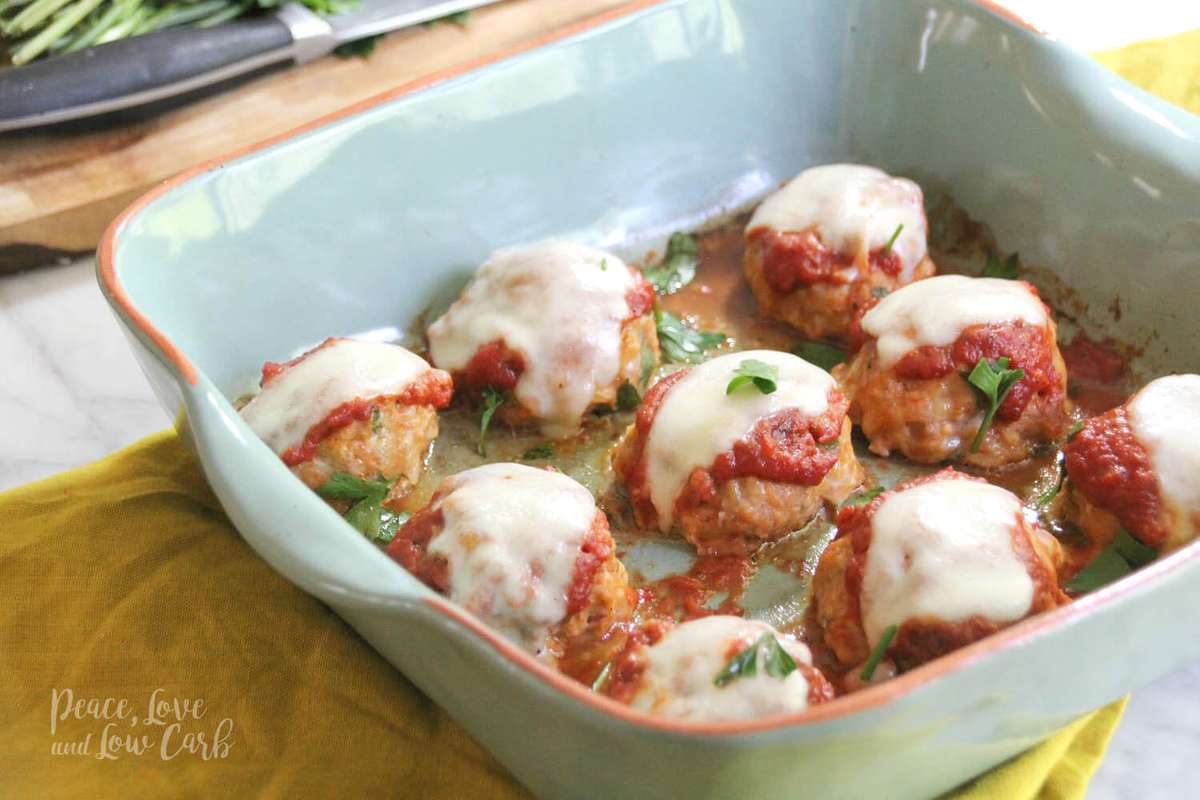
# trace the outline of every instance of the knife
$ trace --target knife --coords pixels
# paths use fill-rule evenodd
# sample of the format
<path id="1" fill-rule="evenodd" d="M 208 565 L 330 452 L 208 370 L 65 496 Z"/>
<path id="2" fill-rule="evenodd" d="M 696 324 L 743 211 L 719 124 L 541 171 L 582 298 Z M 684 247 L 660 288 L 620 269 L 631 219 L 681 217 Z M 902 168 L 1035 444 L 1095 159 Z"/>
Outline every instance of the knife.
<path id="1" fill-rule="evenodd" d="M 173 98 L 275 66 L 301 64 L 330 53 L 336 46 L 485 5 L 497 0 L 363 0 L 359 6 L 346 13 L 323 18 L 294 1 L 273 14 L 249 18 L 207 28 L 178 27 L 87 48 L 0 72 L 0 132 L 52 124 L 107 113 Z"/>

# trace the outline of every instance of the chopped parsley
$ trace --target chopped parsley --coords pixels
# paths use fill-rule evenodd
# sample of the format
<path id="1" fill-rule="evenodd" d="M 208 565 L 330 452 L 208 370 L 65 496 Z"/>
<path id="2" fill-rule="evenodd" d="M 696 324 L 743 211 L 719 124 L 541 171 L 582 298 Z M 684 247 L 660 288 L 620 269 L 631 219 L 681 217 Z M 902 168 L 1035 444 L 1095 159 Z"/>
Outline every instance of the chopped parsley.
<path id="1" fill-rule="evenodd" d="M 1082 430 L 1085 424 L 1083 420 L 1079 420 L 1073 424 L 1066 434 L 1065 441 L 1069 441 Z"/>
<path id="2" fill-rule="evenodd" d="M 729 382 L 726 389 L 726 395 L 731 394 L 745 386 L 752 385 L 764 395 L 768 395 L 776 391 L 779 378 L 779 367 L 754 359 L 747 359 L 740 362 L 734 372 L 735 376 Z"/>
<path id="3" fill-rule="evenodd" d="M 780 644 L 773 632 L 766 632 L 755 642 L 734 655 L 719 674 L 713 679 L 714 686 L 723 687 L 738 678 L 755 676 L 757 672 L 758 654 L 762 652 L 765 672 L 770 676 L 782 680 L 797 668 L 795 661 Z"/>
<path id="4" fill-rule="evenodd" d="M 842 507 L 855 507 L 868 504 L 886 490 L 882 485 L 878 485 L 870 489 L 862 491 L 851 496 L 842 503 Z"/>
<path id="5" fill-rule="evenodd" d="M 695 238 L 683 232 L 675 232 L 669 237 L 666 253 L 660 265 L 643 270 L 643 275 L 654 287 L 658 293 L 664 295 L 673 293 L 689 283 L 694 279 L 699 260 L 699 246 Z"/>
<path id="6" fill-rule="evenodd" d="M 352 501 L 353 505 L 346 511 L 344 518 L 354 527 L 369 538 L 385 544 L 391 542 L 399 528 L 412 515 L 392 511 L 382 506 L 392 484 L 382 477 L 372 480 L 363 479 L 344 472 L 336 472 L 316 491 L 324 498 L 335 500 Z"/>
<path id="7" fill-rule="evenodd" d="M 598 692 L 601 690 L 608 678 L 612 667 L 612 661 L 605 663 L 601 670 L 593 682 L 591 687 L 593 691 Z"/>
<path id="8" fill-rule="evenodd" d="M 981 357 L 967 378 L 968 382 L 979 391 L 988 405 L 984 418 L 970 448 L 971 453 L 977 452 L 980 447 L 998 409 L 1015 384 L 1024 378 L 1024 369 L 1008 369 L 1009 359 L 1003 356 L 992 363 Z"/>
<path id="9" fill-rule="evenodd" d="M 699 331 L 689 325 L 679 317 L 662 309 L 656 304 L 654 313 L 661 350 L 666 361 L 674 363 L 698 364 L 705 360 L 705 352 L 726 342 L 727 338 L 723 333 Z"/>
<path id="10" fill-rule="evenodd" d="M 643 346 L 641 353 L 641 370 L 639 380 L 640 386 L 645 389 L 656 365 L 655 355 L 652 348 Z"/>
<path id="11" fill-rule="evenodd" d="M 1013 280 L 1017 278 L 1019 269 L 1019 256 L 1016 251 L 1002 261 L 1000 257 L 995 251 L 989 250 L 982 274 L 983 277 Z"/>
<path id="12" fill-rule="evenodd" d="M 1125 576 L 1157 559 L 1157 551 L 1139 541 L 1122 529 L 1110 545 L 1103 550 L 1068 582 L 1065 588 L 1073 594 L 1083 594 L 1096 590 Z"/>
<path id="13" fill-rule="evenodd" d="M 504 396 L 489 385 L 484 391 L 483 397 L 484 405 L 480 421 L 480 428 L 478 450 L 480 456 L 486 457 L 486 437 L 490 423 L 495 412 L 504 402 Z"/>
<path id="14" fill-rule="evenodd" d="M 555 450 L 553 442 L 545 442 L 529 448 L 522 454 L 521 459 L 525 461 L 549 459 L 554 456 Z"/>
<path id="15" fill-rule="evenodd" d="M 381 410 L 379 406 L 373 406 L 371 414 L 371 429 L 373 434 L 379 434 L 382 430 Z"/>
<path id="16" fill-rule="evenodd" d="M 885 629 L 859 674 L 859 678 L 865 683 L 871 681 L 875 672 L 886 653 L 898 631 L 898 627 L 894 623 Z"/>
<path id="17" fill-rule="evenodd" d="M 846 355 L 844 351 L 832 345 L 823 342 L 813 341 L 805 341 L 797 344 L 792 349 L 793 354 L 829 372 L 833 367 L 845 361 Z"/>
<path id="18" fill-rule="evenodd" d="M 616 399 L 618 409 L 622 411 L 632 411 L 636 409 L 641 401 L 641 397 L 636 387 L 627 381 L 618 388 Z"/>
<path id="19" fill-rule="evenodd" d="M 903 223 L 900 223 L 894 231 L 889 239 L 882 249 L 881 252 L 886 255 L 891 253 L 892 248 L 902 231 L 904 227 Z"/>
<path id="20" fill-rule="evenodd" d="M 1054 483 L 1039 495 L 1036 502 L 1036 507 L 1038 511 L 1045 510 L 1060 492 L 1064 482 L 1065 474 L 1063 453 L 1059 451 L 1056 457 L 1056 477 Z"/>
<path id="21" fill-rule="evenodd" d="M 602 258 L 599 266 L 600 266 L 601 271 L 607 271 L 607 258 Z"/>

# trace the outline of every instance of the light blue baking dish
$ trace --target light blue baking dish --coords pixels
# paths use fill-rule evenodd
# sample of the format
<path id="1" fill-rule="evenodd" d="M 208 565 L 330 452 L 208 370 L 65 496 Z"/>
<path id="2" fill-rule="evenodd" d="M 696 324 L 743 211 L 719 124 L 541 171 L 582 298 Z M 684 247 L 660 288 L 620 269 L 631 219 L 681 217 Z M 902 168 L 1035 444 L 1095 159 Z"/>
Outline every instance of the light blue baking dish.
<path id="1" fill-rule="evenodd" d="M 1200 639 L 1184 621 L 1200 604 L 1200 545 L 1193 545 L 1112 586 L 884 684 L 795 716 L 740 724 L 697 725 L 650 718 L 597 697 L 538 665 L 404 573 L 301 485 L 242 423 L 228 401 L 247 389 L 260 363 L 330 335 L 402 328 L 421 310 L 450 291 L 495 247 L 556 235 L 574 236 L 630 253 L 744 205 L 809 164 L 861 160 L 951 192 L 973 217 L 988 221 L 1004 246 L 1061 274 L 1114 335 L 1143 344 L 1156 371 L 1197 370 L 1200 347 L 1200 121 L 1145 94 L 1059 44 L 968 1 L 641 0 L 537 49 L 413 85 L 169 182 L 138 201 L 108 230 L 99 255 L 101 284 L 158 395 L 185 432 L 226 510 L 247 541 L 281 573 L 330 605 L 539 795 L 559 797 L 917 797 L 938 794 L 1023 750 L 1066 722 L 1199 655 Z M 1104 312 L 1118 296 L 1123 314 L 1115 321 Z"/>

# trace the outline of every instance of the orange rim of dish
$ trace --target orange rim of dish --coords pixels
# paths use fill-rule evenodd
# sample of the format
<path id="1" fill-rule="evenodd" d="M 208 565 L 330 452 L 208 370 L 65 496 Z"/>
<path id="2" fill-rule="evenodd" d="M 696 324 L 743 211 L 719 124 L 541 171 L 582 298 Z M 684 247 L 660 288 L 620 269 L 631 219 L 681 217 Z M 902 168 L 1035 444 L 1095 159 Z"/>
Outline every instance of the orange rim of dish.
<path id="1" fill-rule="evenodd" d="M 1059 608 L 1025 620 L 888 681 L 791 714 L 770 716 L 753 720 L 710 723 L 682 721 L 648 714 L 596 693 L 556 671 L 494 632 L 477 618 L 441 596 L 426 597 L 423 602 L 434 611 L 452 619 L 490 644 L 499 654 L 557 690 L 602 713 L 639 726 L 689 736 L 724 736 L 758 733 L 794 726 L 820 723 L 886 705 L 944 675 L 970 665 L 997 651 L 1029 642 L 1180 568 L 1200 552 L 1200 545 L 1193 545 L 1142 569 L 1111 586 Z M 190 386 L 197 384 L 197 372 L 187 356 L 132 303 L 115 273 L 115 245 L 125 225 L 149 203 L 187 181 L 232 161 L 324 126 L 489 65 L 581 33 L 662 3 L 667 0 L 633 0 L 620 6 L 489 55 L 440 70 L 311 121 L 303 125 L 200 164 L 160 183 L 132 203 L 107 228 L 97 248 L 98 277 L 110 300 L 151 343 Z M 1045 36 L 1041 30 L 992 0 L 971 0 L 976 5 L 1020 28 Z"/>

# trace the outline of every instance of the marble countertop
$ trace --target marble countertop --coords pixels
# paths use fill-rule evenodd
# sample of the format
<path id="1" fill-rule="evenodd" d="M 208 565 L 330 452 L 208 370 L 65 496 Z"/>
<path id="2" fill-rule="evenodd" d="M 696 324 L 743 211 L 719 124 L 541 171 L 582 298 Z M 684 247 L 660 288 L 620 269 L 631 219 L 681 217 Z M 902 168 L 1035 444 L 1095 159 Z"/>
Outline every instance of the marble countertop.
<path id="1" fill-rule="evenodd" d="M 93 261 L 88 260 L 0 279 L 0 357 L 4 378 L 0 382 L 0 491 L 100 458 L 139 438 L 167 427 L 171 422 L 153 396 L 95 282 Z M 1090 786 L 1089 798 L 1104 800 L 1195 797 L 1200 777 L 1200 666 L 1198 662 L 1135 692 L 1105 760 Z"/>

